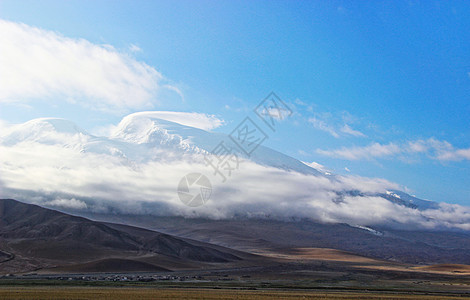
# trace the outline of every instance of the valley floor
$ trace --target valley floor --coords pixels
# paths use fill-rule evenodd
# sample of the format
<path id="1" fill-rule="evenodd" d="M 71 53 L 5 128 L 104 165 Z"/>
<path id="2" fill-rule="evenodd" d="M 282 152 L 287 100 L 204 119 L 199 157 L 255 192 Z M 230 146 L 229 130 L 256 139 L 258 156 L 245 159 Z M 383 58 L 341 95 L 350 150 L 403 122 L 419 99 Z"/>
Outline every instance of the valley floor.
<path id="1" fill-rule="evenodd" d="M 201 289 L 134 287 L 63 287 L 43 286 L 35 287 L 30 286 L 26 287 L 0 287 L 0 298 L 5 299 L 117 299 L 225 299 L 431 299 L 466 299 L 460 295 L 444 294 L 434 294 L 385 292 L 363 291 L 330 291 L 312 290 L 304 291 L 261 289 L 252 290 L 234 289 Z"/>
<path id="2" fill-rule="evenodd" d="M 375 268 L 377 262 L 365 259 L 362 266 L 357 265 L 357 257 L 352 261 L 324 260 L 285 261 L 274 264 L 255 267 L 240 267 L 223 269 L 187 270 L 168 272 L 98 273 L 74 274 L 60 274 L 32 273 L 4 276 L 0 278 L 0 299 L 164 299 L 269 299 L 273 298 L 290 299 L 406 299 L 470 299 L 470 276 L 463 273 L 451 273 L 446 270 L 406 270 L 404 266 L 398 269 L 394 264 L 391 268 L 383 267 Z"/>
<path id="3" fill-rule="evenodd" d="M 64 269 L 59 273 L 55 273 L 57 269 L 46 269 L 12 275 L 0 276 L 0 299 L 132 299 L 154 299 L 158 298 L 173 299 L 267 299 L 271 298 L 294 299 L 300 298 L 325 299 L 470 299 L 470 265 L 450 265 L 418 266 L 369 258 L 333 249 L 302 248 L 278 251 L 262 251 L 258 253 L 263 259 L 232 264 L 215 264 L 210 267 L 201 269 L 149 272 L 136 272 L 116 273 L 110 272 L 92 273 L 73 273 Z"/>

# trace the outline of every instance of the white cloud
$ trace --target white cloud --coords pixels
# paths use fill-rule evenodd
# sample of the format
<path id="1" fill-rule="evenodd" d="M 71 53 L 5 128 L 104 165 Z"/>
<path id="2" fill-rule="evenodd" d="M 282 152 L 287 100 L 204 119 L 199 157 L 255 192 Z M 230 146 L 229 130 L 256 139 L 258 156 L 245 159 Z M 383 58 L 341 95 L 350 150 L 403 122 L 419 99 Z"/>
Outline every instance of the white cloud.
<path id="1" fill-rule="evenodd" d="M 408 147 L 410 152 L 423 153 L 427 152 L 429 148 L 429 146 L 422 140 L 418 140 L 416 141 L 412 141 L 408 142 Z"/>
<path id="2" fill-rule="evenodd" d="M 348 125 L 346 124 L 341 128 L 341 132 L 343 132 L 343 133 L 358 137 L 366 137 L 366 135 L 361 132 L 357 130 L 355 130 Z"/>
<path id="3" fill-rule="evenodd" d="M 129 46 L 129 50 L 132 52 L 141 52 L 142 50 L 141 48 L 136 45 L 132 44 Z"/>
<path id="4" fill-rule="evenodd" d="M 453 161 L 470 160 L 470 148 L 466 149 L 452 149 L 451 151 L 447 151 L 440 153 L 439 154 L 437 158 L 440 160 L 444 161 L 449 160 L 449 161 Z"/>
<path id="5" fill-rule="evenodd" d="M 339 222 L 346 213 L 351 221 L 357 217 L 341 210 L 348 210 L 349 204 L 337 207 L 331 200 L 338 197 L 338 193 L 351 187 L 367 192 L 383 191 L 397 186 L 381 180 L 352 177 L 342 177 L 332 180 L 324 177 L 308 176 L 269 167 L 265 167 L 246 161 L 238 172 L 234 172 L 225 184 L 219 178 L 212 176 L 212 172 L 202 161 L 202 157 L 194 156 L 171 161 L 154 161 L 130 164 L 123 158 L 100 154 L 80 152 L 75 149 L 52 145 L 42 145 L 35 143 L 24 143 L 9 147 L 0 147 L 3 159 L 2 164 L 2 181 L 9 196 L 21 195 L 19 199 L 24 199 L 26 190 L 36 196 L 37 203 L 52 206 L 77 209 L 85 203 L 87 208 L 94 211 L 114 210 L 129 213 L 144 213 L 210 217 L 211 218 L 229 218 L 235 215 L 268 216 L 279 218 L 292 217 L 306 217 L 319 220 Z M 209 176 L 214 188 L 211 200 L 205 205 L 195 210 L 182 204 L 177 197 L 176 188 L 179 181 L 184 175 L 192 172 L 201 172 Z M 373 214 L 368 208 L 357 208 L 354 213 L 359 215 L 361 220 Z M 377 218 L 367 221 L 375 223 L 383 221 Z M 29 157 L 25 160 L 19 160 L 18 157 Z M 62 199 L 77 199 L 72 201 Z M 326 210 L 319 210 L 322 206 Z"/>
<path id="6" fill-rule="evenodd" d="M 356 118 L 347 112 L 343 112 L 341 117 L 341 121 L 336 120 L 336 118 L 330 113 L 321 113 L 309 118 L 308 122 L 312 124 L 314 128 L 326 132 L 337 139 L 342 135 L 348 135 L 356 137 L 367 137 L 364 133 L 352 128 L 348 123 L 352 123 L 357 122 Z M 338 125 L 339 121 L 344 124 L 342 126 Z"/>
<path id="7" fill-rule="evenodd" d="M 313 105 L 308 104 L 297 98 L 296 98 L 292 104 L 291 105 L 297 108 L 297 106 L 300 106 L 300 108 L 304 109 L 308 112 L 313 112 Z M 296 113 L 299 114 L 301 113 L 296 109 Z"/>
<path id="8" fill-rule="evenodd" d="M 58 198 L 51 201 L 45 202 L 44 205 L 50 207 L 56 207 L 69 209 L 78 210 L 83 210 L 87 209 L 87 206 L 85 202 L 78 200 L 74 198 L 69 199 L 59 198 Z"/>
<path id="9" fill-rule="evenodd" d="M 374 143 L 370 145 L 363 147 L 354 147 L 348 148 L 344 147 L 340 149 L 332 150 L 324 150 L 318 149 L 317 153 L 327 156 L 351 160 L 366 160 L 379 157 L 385 157 L 397 154 L 402 152 L 402 149 L 397 145 L 392 143 L 384 145 L 378 143 Z"/>
<path id="10" fill-rule="evenodd" d="M 439 203 L 439 209 L 432 209 L 424 211 L 423 214 L 426 217 L 437 222 L 443 223 L 448 227 L 454 227 L 459 228 L 465 230 L 470 230 L 470 225 L 469 221 L 470 217 L 470 208 L 463 206 L 455 204 Z"/>
<path id="11" fill-rule="evenodd" d="M 264 114 L 269 117 L 280 121 L 286 119 L 291 113 L 292 115 L 292 111 L 282 108 L 272 107 L 264 110 Z"/>
<path id="12" fill-rule="evenodd" d="M 152 108 L 157 100 L 159 92 L 169 89 L 181 94 L 177 88 L 165 82 L 165 78 L 152 67 L 108 45 L 97 45 L 83 39 L 65 37 L 55 32 L 41 29 L 23 24 L 0 20 L 0 72 L 2 79 L 0 83 L 0 103 L 41 101 L 49 104 L 64 101 L 78 104 L 92 109 L 115 113 L 120 113 L 135 109 Z"/>
<path id="13" fill-rule="evenodd" d="M 308 122 L 312 124 L 316 129 L 329 133 L 331 135 L 336 138 L 339 138 L 339 134 L 336 132 L 335 128 L 329 125 L 323 120 L 320 119 L 316 117 L 312 117 L 308 119 Z"/>
<path id="14" fill-rule="evenodd" d="M 429 158 L 441 161 L 453 161 L 470 160 L 470 148 L 466 149 L 456 149 L 453 145 L 446 141 L 440 141 L 434 138 L 430 138 L 426 140 L 417 140 L 399 144 L 395 143 L 384 144 L 376 143 L 361 147 L 343 147 L 339 149 L 329 150 L 317 149 L 316 152 L 322 155 L 349 160 L 369 160 L 377 158 L 397 157 L 402 158 L 406 158 L 409 156 L 420 154 L 424 154 Z"/>
<path id="15" fill-rule="evenodd" d="M 216 128 L 222 126 L 225 122 L 214 115 L 210 115 L 202 113 L 190 112 L 192 113 L 184 112 L 160 111 L 147 111 L 145 112 L 141 112 L 135 113 L 125 117 L 125 119 L 131 119 L 137 117 L 144 117 L 161 119 L 191 127 L 198 128 L 204 130 L 211 130 Z"/>

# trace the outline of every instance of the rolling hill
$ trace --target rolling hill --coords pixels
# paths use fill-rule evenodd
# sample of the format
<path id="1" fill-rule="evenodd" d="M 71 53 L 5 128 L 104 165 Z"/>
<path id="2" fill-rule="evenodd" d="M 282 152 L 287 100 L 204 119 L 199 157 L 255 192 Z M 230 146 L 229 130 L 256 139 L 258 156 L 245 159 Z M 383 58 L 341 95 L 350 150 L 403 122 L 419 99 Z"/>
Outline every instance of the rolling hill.
<path id="1" fill-rule="evenodd" d="M 96 214 L 88 216 L 94 219 L 129 224 L 171 234 L 180 237 L 188 237 L 204 242 L 258 254 L 275 251 L 306 247 L 323 248 L 331 248 L 349 252 L 363 256 L 405 263 L 418 264 L 453 263 L 470 264 L 470 233 L 463 231 L 443 231 L 412 229 L 400 230 L 383 227 L 377 227 L 351 226 L 347 224 L 336 224 L 320 223 L 307 220 L 285 220 L 236 218 L 229 220 L 211 220 L 198 218 L 192 219 L 177 217 L 161 217 L 157 218 L 146 216 L 120 215 L 103 215 Z"/>
<path id="2" fill-rule="evenodd" d="M 119 225 L 114 228 L 110 225 L 44 208 L 34 205 L 22 203 L 11 199 L 0 199 L 0 257 L 3 261 L 0 265 L 0 272 L 6 273 L 77 264 L 77 270 L 85 270 L 87 266 L 103 270 L 119 268 L 119 264 L 127 264 L 130 269 L 141 268 L 154 270 L 158 269 L 167 270 L 173 261 L 184 267 L 189 268 L 206 263 L 223 263 L 242 260 L 238 255 L 243 253 L 221 247 L 175 237 L 170 235 L 144 229 Z M 158 265 L 154 265 L 138 261 L 152 256 Z M 158 266 L 159 258 L 165 266 Z"/>

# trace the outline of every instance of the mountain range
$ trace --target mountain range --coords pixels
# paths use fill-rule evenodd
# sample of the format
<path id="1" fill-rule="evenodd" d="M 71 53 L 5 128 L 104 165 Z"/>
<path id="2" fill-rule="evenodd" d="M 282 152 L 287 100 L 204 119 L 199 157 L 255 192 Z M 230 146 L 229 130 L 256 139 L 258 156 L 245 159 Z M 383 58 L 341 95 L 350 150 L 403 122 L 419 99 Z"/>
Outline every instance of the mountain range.
<path id="1" fill-rule="evenodd" d="M 326 268 L 335 272 L 370 273 L 370 268 L 390 272 L 403 272 L 398 276 L 406 276 L 410 272 L 425 272 L 421 276 L 429 276 L 426 265 L 439 264 L 429 267 L 430 272 L 460 272 L 469 268 L 458 264 L 470 264 L 470 237 L 469 233 L 380 229 L 374 230 L 342 224 L 322 224 L 306 220 L 296 221 L 285 221 L 250 219 L 213 220 L 147 216 L 95 214 L 89 218 L 75 216 L 10 199 L 0 199 L 0 274 L 28 274 L 32 272 L 43 274 L 64 274 L 154 272 L 160 273 L 211 270 L 223 270 L 245 274 L 258 274 L 281 268 L 285 272 L 296 272 L 313 268 L 319 272 Z"/>
<path id="2" fill-rule="evenodd" d="M 0 145 L 5 154 L 12 152 L 28 155 L 28 151 L 35 152 L 36 156 L 29 157 L 27 162 L 11 162 L 6 154 L 2 167 L 5 171 L 2 180 L 4 189 L 11 191 L 7 196 L 16 196 L 14 190 L 27 190 L 38 196 L 54 201 L 52 194 L 85 202 L 89 210 L 98 205 L 86 198 L 100 199 L 98 194 L 80 193 L 76 191 L 82 187 L 102 184 L 112 191 L 119 191 L 119 183 L 107 182 L 104 175 L 100 178 L 102 182 L 91 182 L 72 187 L 69 191 L 52 187 L 44 194 L 44 185 L 35 189 L 26 184 L 20 185 L 15 177 L 20 175 L 17 170 L 37 171 L 49 156 L 37 157 L 37 150 L 47 151 L 54 155 L 51 164 L 45 166 L 59 178 L 78 161 L 90 169 L 96 168 L 95 173 L 123 166 L 144 174 L 137 174 L 142 178 L 153 175 L 145 174 L 146 167 L 159 166 L 165 173 L 168 166 L 186 163 L 191 166 L 180 166 L 189 172 L 196 171 L 212 175 L 211 180 L 216 183 L 223 181 L 204 161 L 204 157 L 211 154 L 221 142 L 238 156 L 237 169 L 228 174 L 234 178 L 229 185 L 221 185 L 219 197 L 225 197 L 224 189 L 233 194 L 234 184 L 242 186 L 234 189 L 248 191 L 250 185 L 242 180 L 251 181 L 255 175 L 271 176 L 273 180 L 282 180 L 294 174 L 302 179 L 290 184 L 288 179 L 283 182 L 287 189 L 293 188 L 293 195 L 289 195 L 289 191 L 277 191 L 278 195 L 297 203 L 303 198 L 310 196 L 309 202 L 332 202 L 338 204 L 360 198 L 369 201 L 379 198 L 400 206 L 421 210 L 440 210 L 440 205 L 435 202 L 419 199 L 400 190 L 398 185 L 379 179 L 362 178 L 355 176 L 343 176 L 335 175 L 330 172 L 314 168 L 312 164 L 306 163 L 261 145 L 249 155 L 245 153 L 225 134 L 206 131 L 161 119 L 159 114 L 151 112 L 140 112 L 124 117 L 108 136 L 94 136 L 68 120 L 53 118 L 39 118 L 10 128 L 0 134 Z M 173 214 L 182 207 L 175 207 L 176 194 L 172 194 L 170 199 L 160 199 L 156 202 L 154 195 L 141 195 L 139 200 L 158 203 L 170 209 Z M 171 188 L 176 187 L 177 183 L 185 174 L 182 169 L 173 181 Z M 275 215 L 278 208 L 271 209 L 267 206 L 265 215 Z M 352 222 L 355 216 L 345 216 L 338 221 Z M 460 228 L 468 228 L 465 219 L 454 226 Z M 268 200 L 261 197 L 264 193 L 257 193 L 255 198 L 261 203 Z M 304 185 L 305 193 L 298 193 L 298 185 Z M 312 206 L 317 209 L 315 204 L 303 203 L 302 206 Z M 263 183 L 260 179 L 258 190 L 264 188 Z M 422 222 L 419 220 L 406 220 L 406 222 Z M 155 181 L 160 179 L 157 175 L 153 174 Z M 329 216 L 330 221 L 339 217 Z M 169 189 L 163 183 L 161 189 Z M 113 209 L 120 207 L 116 202 Z M 294 212 L 286 217 L 296 216 Z M 97 166 L 96 159 L 102 166 Z M 372 223 L 381 222 L 373 219 Z M 437 222 L 441 226 L 445 222 Z M 71 177 L 68 182 L 76 179 Z M 74 205 L 70 202 L 69 209 Z M 106 205 L 104 200 L 100 205 Z M 176 166 L 172 171 L 176 173 Z"/>
<path id="3" fill-rule="evenodd" d="M 0 258 L 4 271 L 42 269 L 67 266 L 70 270 L 113 269 L 120 265 L 133 269 L 174 270 L 180 268 L 199 268 L 215 263 L 240 264 L 256 255 L 269 256 L 300 248 L 330 248 L 368 257 L 415 264 L 444 263 L 470 263 L 470 210 L 466 207 L 420 199 L 403 191 L 400 186 L 382 179 L 339 175 L 260 145 L 251 153 L 244 153 L 228 135 L 203 130 L 162 119 L 158 112 L 142 112 L 127 116 L 105 136 L 92 135 L 72 122 L 55 118 L 41 118 L 10 127 L 0 134 L 1 198 L 14 198 L 23 202 L 3 199 L 0 206 Z M 212 195 L 209 201 L 200 207 L 188 207 L 178 199 L 177 184 L 187 173 L 204 173 L 212 183 Z M 237 166 L 223 179 L 205 161 L 221 143 L 237 157 Z"/>
<path id="4" fill-rule="evenodd" d="M 29 204 L 25 204 L 11 199 L 0 199 L 0 252 L 2 260 L 0 264 L 0 273 L 6 273 L 42 269 L 62 267 L 66 266 L 66 270 L 70 272 L 101 271 L 169 271 L 169 267 L 173 270 L 182 268 L 189 269 L 220 263 L 237 262 L 249 256 L 241 252 L 184 238 L 179 238 L 158 232 L 130 226 L 102 223 Z"/>

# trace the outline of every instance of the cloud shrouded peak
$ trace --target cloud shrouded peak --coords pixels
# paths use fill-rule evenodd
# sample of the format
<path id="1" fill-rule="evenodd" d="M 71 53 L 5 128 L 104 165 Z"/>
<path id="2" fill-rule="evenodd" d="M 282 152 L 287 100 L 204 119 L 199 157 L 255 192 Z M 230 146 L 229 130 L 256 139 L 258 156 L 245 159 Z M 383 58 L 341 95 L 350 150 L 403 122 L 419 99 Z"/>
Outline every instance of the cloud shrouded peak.
<path id="1" fill-rule="evenodd" d="M 213 129 L 223 124 L 223 121 L 212 115 L 208 115 L 200 113 L 172 112 L 159 111 L 149 111 L 145 112 L 140 112 L 131 114 L 123 118 L 117 126 L 113 127 L 110 133 L 110 138 L 136 144 L 151 143 L 149 144 L 185 149 L 196 148 L 189 142 L 195 137 L 200 137 L 209 134 L 205 130 Z"/>
<path id="2" fill-rule="evenodd" d="M 234 216 L 284 218 L 307 218 L 319 221 L 367 225 L 382 224 L 410 224 L 426 228 L 443 227 L 470 229 L 470 210 L 466 207 L 436 203 L 423 209 L 417 209 L 402 197 L 395 196 L 387 191 L 401 189 L 398 185 L 382 179 L 322 174 L 303 163 L 263 146 L 251 157 L 243 157 L 238 168 L 223 182 L 205 162 L 204 152 L 196 151 L 199 147 L 210 150 L 225 136 L 161 119 L 163 112 L 145 112 L 126 116 L 117 128 L 118 133 L 129 134 L 128 138 L 112 137 L 98 137 L 86 134 L 70 122 L 59 119 L 38 119 L 12 127 L 8 136 L 16 139 L 17 143 L 7 143 L 0 138 L 0 183 L 3 196 L 55 207 L 103 212 L 116 211 L 126 213 L 218 218 L 230 218 Z M 193 208 L 185 206 L 178 198 L 176 188 L 182 177 L 195 172 L 206 174 L 213 186 L 211 199 L 203 207 Z M 34 128 L 36 132 L 34 139 L 21 134 Z M 459 212 L 459 219 L 450 218 L 452 212 Z M 314 167 L 320 168 L 319 164 L 309 164 Z"/>
<path id="3" fill-rule="evenodd" d="M 0 142 L 5 145 L 12 145 L 23 142 L 36 142 L 53 144 L 66 143 L 68 142 L 70 138 L 81 138 L 83 139 L 90 136 L 87 132 L 72 122 L 61 118 L 37 118 L 39 119 L 34 119 L 22 124 L 5 127 L 0 134 Z"/>
<path id="4" fill-rule="evenodd" d="M 143 108 L 152 108 L 158 100 L 158 93 L 165 89 L 181 93 L 177 88 L 168 84 L 163 76 L 152 67 L 135 59 L 131 56 L 108 45 L 97 45 L 83 39 L 69 38 L 52 31 L 45 30 L 19 23 L 0 20 L 0 75 L 2 79 L 0 83 L 0 102 L 28 102 L 41 101 L 49 103 L 55 103 L 62 101 L 79 104 L 87 108 L 114 113 L 120 113 Z"/>

